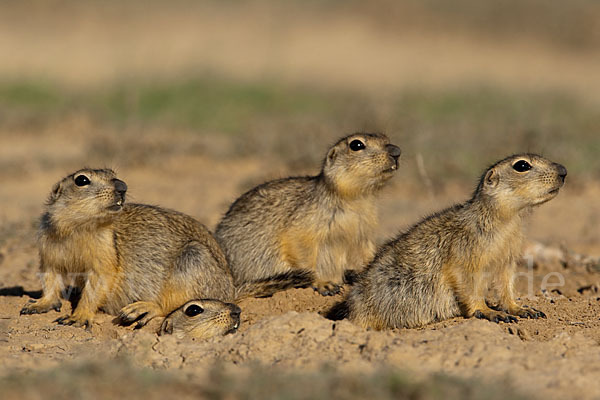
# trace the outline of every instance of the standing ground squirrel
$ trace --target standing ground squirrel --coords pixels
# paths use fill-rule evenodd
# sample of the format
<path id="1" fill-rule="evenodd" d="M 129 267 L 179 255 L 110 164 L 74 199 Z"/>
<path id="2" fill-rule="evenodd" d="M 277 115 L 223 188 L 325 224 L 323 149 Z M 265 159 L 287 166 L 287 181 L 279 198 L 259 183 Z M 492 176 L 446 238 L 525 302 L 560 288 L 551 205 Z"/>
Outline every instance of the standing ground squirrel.
<path id="1" fill-rule="evenodd" d="M 234 300 L 234 287 L 224 254 L 206 227 L 191 217 L 178 212 L 148 205 L 124 203 L 127 187 L 110 169 L 82 169 L 66 177 L 54 186 L 46 205 L 46 211 L 42 216 L 39 232 L 40 267 L 43 286 L 43 298 L 25 305 L 20 314 L 44 313 L 52 310 L 61 311 L 61 293 L 68 285 L 81 287 L 81 297 L 71 315 L 56 319 L 61 324 L 90 327 L 95 314 L 99 308 L 110 314 L 117 315 L 124 324 L 136 322 L 139 328 L 155 317 L 167 315 L 191 299 L 206 298 L 220 300 L 211 304 L 212 311 L 219 302 L 223 316 L 219 321 L 224 332 L 239 326 L 239 307 L 222 302 Z"/>
<path id="2" fill-rule="evenodd" d="M 519 307 L 514 300 L 513 278 L 524 237 L 523 230 L 524 220 L 534 207 L 554 198 L 564 183 L 567 171 L 564 167 L 533 154 L 512 155 L 491 166 L 482 177 L 472 198 L 466 202 L 447 209 L 425 219 L 379 249 L 375 258 L 360 275 L 344 301 L 330 310 L 330 317 L 336 319 L 347 317 L 361 326 L 379 329 L 403 327 L 416 327 L 457 316 L 484 318 L 493 321 L 515 322 L 517 316 L 524 318 L 546 317 L 543 313 L 532 308 Z M 486 303 L 485 296 L 493 280 L 500 298 L 498 310 L 491 309 Z"/>
<path id="3" fill-rule="evenodd" d="M 389 142 L 388 137 L 382 134 L 357 133 L 340 139 L 328 152 L 319 175 L 306 177 L 293 177 L 267 182 L 247 192 L 235 201 L 217 227 L 215 234 L 226 255 L 239 296 L 268 296 L 279 290 L 312 285 L 324 296 L 339 293 L 345 270 L 358 270 L 374 256 L 373 230 L 377 223 L 376 194 L 397 169 L 400 149 Z"/>

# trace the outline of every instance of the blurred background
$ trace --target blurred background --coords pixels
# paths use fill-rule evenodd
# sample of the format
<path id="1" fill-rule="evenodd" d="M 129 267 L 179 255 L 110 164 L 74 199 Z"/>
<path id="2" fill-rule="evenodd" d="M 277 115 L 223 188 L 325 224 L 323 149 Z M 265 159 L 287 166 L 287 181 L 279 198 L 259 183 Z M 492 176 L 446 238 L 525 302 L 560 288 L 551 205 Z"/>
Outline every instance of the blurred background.
<path id="1" fill-rule="evenodd" d="M 399 170 L 381 194 L 379 244 L 433 211 L 468 198 L 486 166 L 515 152 L 537 152 L 569 168 L 567 183 L 557 198 L 537 209 L 532 218 L 526 240 L 561 245 L 578 252 L 600 257 L 600 0 L 250 0 L 22 0 L 0 2 L 0 288 L 6 289 L 0 297 L 0 373 L 10 399 L 40 392 L 46 398 L 61 389 L 80 396 L 90 390 L 113 395 L 115 388 L 153 399 L 181 392 L 155 376 L 114 362 L 127 347 L 143 359 L 156 370 L 170 364 L 179 378 L 198 384 L 194 376 L 219 354 L 234 354 L 227 346 L 196 353 L 198 346 L 155 347 L 113 325 L 107 314 L 91 333 L 75 328 L 54 328 L 54 314 L 18 319 L 18 311 L 32 291 L 41 289 L 35 230 L 52 184 L 83 166 L 113 168 L 128 185 L 127 201 L 156 204 L 186 212 L 213 228 L 239 194 L 270 178 L 317 173 L 328 147 L 340 137 L 358 131 L 384 131 L 403 151 Z M 284 324 L 285 337 L 270 331 L 277 323 L 261 325 L 266 343 L 238 349 L 251 373 L 243 380 L 210 375 L 205 397 L 218 398 L 220 391 L 264 394 L 264 388 L 290 387 L 280 398 L 297 398 L 309 386 L 317 398 L 345 397 L 333 389 L 347 386 L 357 397 L 388 391 L 397 399 L 406 385 L 385 363 L 422 371 L 454 371 L 482 383 L 486 373 L 496 385 L 479 397 L 472 383 L 452 392 L 439 377 L 418 384 L 440 396 L 405 395 L 411 398 L 490 398 L 499 393 L 512 399 L 504 374 L 510 370 L 522 389 L 557 397 L 564 393 L 593 394 L 597 366 L 599 275 L 568 269 L 567 262 L 536 266 L 536 290 L 543 274 L 550 271 L 566 275 L 565 297 L 557 297 L 556 312 L 547 303 L 548 324 L 523 322 L 514 333 L 533 347 L 512 346 L 500 329 L 484 343 L 474 343 L 491 331 L 442 330 L 430 336 L 408 339 L 400 333 L 378 336 L 346 341 L 349 330 L 336 330 L 334 342 L 325 341 L 322 325 L 308 326 L 306 335 L 328 344 L 293 353 L 307 342 Z M 245 314 L 257 319 L 275 312 L 316 310 L 322 302 L 310 289 L 300 289 L 242 305 Z M 326 370 L 317 379 L 273 374 L 282 365 L 313 365 L 312 350 L 335 365 L 354 365 L 352 354 L 360 350 L 359 377 L 342 378 Z M 64 362 L 82 358 L 111 360 L 97 367 L 65 366 Z M 270 360 L 275 369 L 257 370 L 253 360 Z M 521 265 L 519 287 L 528 287 L 528 269 Z M 392 354 L 381 339 L 398 335 Z M 363 376 L 379 365 L 386 367 L 381 375 Z M 46 375 L 30 374 L 31 370 L 57 367 Z M 18 371 L 28 371 L 15 381 Z"/>
<path id="2" fill-rule="evenodd" d="M 37 217 L 44 197 L 56 179 L 84 165 L 114 167 L 130 185 L 133 200 L 158 203 L 193 214 L 212 226 L 240 192 L 263 180 L 290 174 L 316 173 L 328 146 L 340 136 L 357 131 L 385 131 L 403 150 L 402 165 L 385 209 L 400 216 L 384 227 L 387 234 L 444 204 L 464 200 L 487 165 L 514 152 L 538 152 L 569 167 L 570 201 L 553 210 L 552 226 L 577 225 L 560 236 L 574 236 L 591 245 L 598 245 L 600 148 L 600 2 L 593 0 L 506 0 L 483 2 L 476 0 L 380 0 L 367 2 L 347 0 L 243 1 L 40 0 L 1 3 L 0 8 L 0 136 L 1 221 L 5 226 L 26 216 Z M 580 213 L 573 216 L 574 200 Z"/>

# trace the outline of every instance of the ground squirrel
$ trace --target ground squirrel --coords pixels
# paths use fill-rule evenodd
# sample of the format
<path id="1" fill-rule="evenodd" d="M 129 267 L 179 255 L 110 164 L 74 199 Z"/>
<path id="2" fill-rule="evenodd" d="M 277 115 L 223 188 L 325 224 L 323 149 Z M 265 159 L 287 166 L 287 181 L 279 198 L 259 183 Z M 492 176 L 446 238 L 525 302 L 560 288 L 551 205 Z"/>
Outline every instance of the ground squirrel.
<path id="1" fill-rule="evenodd" d="M 170 313 L 162 322 L 159 334 L 172 334 L 179 338 L 185 337 L 189 338 L 202 339 L 235 332 L 239 326 L 241 310 L 237 305 L 210 299 L 202 299 L 200 300 L 191 300 Z"/>
<path id="2" fill-rule="evenodd" d="M 305 287 L 311 285 L 323 295 L 331 295 L 339 292 L 345 270 L 358 270 L 371 259 L 375 252 L 373 232 L 377 219 L 375 198 L 378 191 L 397 169 L 401 151 L 383 134 L 356 133 L 340 139 L 328 152 L 319 175 L 315 176 L 286 178 L 265 183 L 249 191 L 236 200 L 218 225 L 215 234 L 225 253 L 240 297 L 249 296 L 268 296 L 279 290 L 295 287 Z"/>
<path id="3" fill-rule="evenodd" d="M 533 207 L 553 199 L 563 185 L 567 172 L 566 168 L 532 153 L 507 157 L 487 169 L 471 199 L 426 218 L 379 249 L 373 261 L 363 270 L 345 300 L 330 311 L 330 317 L 337 319 L 345 317 L 364 327 L 380 328 L 415 327 L 457 316 L 484 318 L 493 321 L 515 322 L 517 316 L 524 318 L 546 317 L 543 313 L 532 308 L 521 307 L 514 301 L 513 279 L 515 267 L 524 239 L 523 228 L 524 220 Z M 486 293 L 494 280 L 499 297 L 498 309 L 491 309 L 486 302 Z"/>
<path id="4" fill-rule="evenodd" d="M 118 315 L 123 324 L 136 322 L 139 328 L 156 316 L 165 316 L 189 300 L 209 297 L 223 302 L 234 300 L 234 287 L 224 254 L 207 228 L 193 218 L 178 212 L 148 205 L 124 203 L 127 187 L 110 169 L 82 169 L 64 178 L 53 187 L 40 223 L 39 234 L 40 265 L 43 287 L 43 298 L 25 305 L 20 314 L 44 313 L 52 309 L 61 311 L 61 292 L 70 285 L 81 288 L 81 297 L 72 313 L 56 320 L 61 324 L 90 327 L 95 314 L 99 308 L 110 314 Z M 239 324 L 239 312 L 231 318 L 231 325 Z M 223 310 L 230 310 L 230 305 L 222 303 Z"/>

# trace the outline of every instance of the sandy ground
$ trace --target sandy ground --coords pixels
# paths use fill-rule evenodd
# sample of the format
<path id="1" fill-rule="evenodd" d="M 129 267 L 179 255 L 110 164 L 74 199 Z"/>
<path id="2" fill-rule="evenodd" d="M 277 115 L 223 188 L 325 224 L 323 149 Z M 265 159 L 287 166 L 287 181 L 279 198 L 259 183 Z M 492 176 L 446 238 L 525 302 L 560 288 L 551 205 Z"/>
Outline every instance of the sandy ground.
<path id="1" fill-rule="evenodd" d="M 251 369 L 257 362 L 264 365 L 313 371 L 328 363 L 341 370 L 366 372 L 389 367 L 405 370 L 418 377 L 436 372 L 506 383 L 523 392 L 551 398 L 577 397 L 590 399 L 600 397 L 600 383 L 597 378 L 600 367 L 600 293 L 600 275 L 576 265 L 540 260 L 530 268 L 523 264 L 518 282 L 521 301 L 544 311 L 549 318 L 542 320 L 523 320 L 516 324 L 501 324 L 458 318 L 419 329 L 378 332 L 361 329 L 346 321 L 334 323 L 319 315 L 342 296 L 324 298 L 309 289 L 290 290 L 266 299 L 250 299 L 242 302 L 242 325 L 239 333 L 202 342 L 178 342 L 172 337 L 159 337 L 155 333 L 159 320 L 138 331 L 114 325 L 111 316 L 100 314 L 91 331 L 57 325 L 52 321 L 60 315 L 54 311 L 44 315 L 19 316 L 19 310 L 28 299 L 39 295 L 38 266 L 33 228 L 49 188 L 69 167 L 43 169 L 31 162 L 19 175 L 3 173 L 0 193 L 2 228 L 0 255 L 0 375 L 57 367 L 68 361 L 128 358 L 137 366 L 183 371 L 191 377 L 200 376 L 217 360 L 228 368 Z M 255 159 L 221 160 L 198 156 L 164 158 L 155 166 L 121 168 L 118 175 L 129 184 L 132 199 L 179 209 L 193 215 L 212 227 L 236 195 L 253 183 L 290 172 L 274 163 Z M 530 239 L 552 244 L 562 244 L 577 251 L 600 255 L 600 245 L 597 224 L 600 213 L 598 198 L 600 187 L 597 183 L 584 186 L 568 183 L 556 200 L 538 209 L 531 221 Z M 401 170 L 381 196 L 382 222 L 377 236 L 383 240 L 427 213 L 467 197 L 469 188 L 451 186 L 441 194 L 429 198 L 425 189 L 402 184 L 403 174 Z M 54 137 L 55 146 L 68 144 Z"/>
<path id="2" fill-rule="evenodd" d="M 251 370 L 258 364 L 282 370 L 316 371 L 325 364 L 339 370 L 366 373 L 379 369 L 400 369 L 417 378 L 439 373 L 508 385 L 531 397 L 600 399 L 600 274 L 574 263 L 538 259 L 530 268 L 524 261 L 517 281 L 521 302 L 543 310 L 549 318 L 508 324 L 458 318 L 418 329 L 378 332 L 361 329 L 346 321 L 331 322 L 320 315 L 342 296 L 324 298 L 309 289 L 290 290 L 268 298 L 242 301 L 242 325 L 238 333 L 198 343 L 155 335 L 159 320 L 138 331 L 114 325 L 111 316 L 99 314 L 90 332 L 53 323 L 60 313 L 19 317 L 21 306 L 40 292 L 35 227 L 49 189 L 59 178 L 85 165 L 114 167 L 129 186 L 128 200 L 160 205 L 188 213 L 212 228 L 238 194 L 265 180 L 299 173 L 316 173 L 317 164 L 307 170 L 293 171 L 277 157 L 218 158 L 218 138 L 187 132 L 145 132 L 139 139 L 130 132 L 101 132 L 111 124 L 98 125 L 74 113 L 63 120 L 29 124 L 3 125 L 0 130 L 0 378 L 11 373 L 32 376 L 35 372 L 88 360 L 112 363 L 124 358 L 137 366 L 170 370 L 191 381 L 206 374 L 215 361 L 235 373 Z M 274 80 L 288 83 L 355 90 L 367 96 L 380 96 L 413 86 L 451 88 L 482 83 L 512 89 L 563 91 L 597 102 L 600 85 L 600 57 L 596 48 L 570 50 L 532 36 L 489 36 L 437 26 L 421 29 L 400 24 L 383 26 L 356 13 L 330 12 L 308 13 L 266 5 L 214 7 L 218 2 L 183 2 L 184 7 L 160 7 L 158 1 L 114 8 L 90 2 L 29 1 L 5 7 L 0 14 L 0 76 L 3 82 L 26 80 L 55 82 L 61 85 L 99 87 L 121 81 L 193 76 L 207 72 L 248 81 Z M 557 198 L 534 212 L 528 231 L 528 239 L 600 258 L 600 181 L 569 175 L 566 185 Z M 381 196 L 379 243 L 427 214 L 467 198 L 473 186 L 449 182 L 435 192 L 409 178 L 418 176 L 414 160 L 408 159 Z M 110 154 L 95 151 L 109 138 Z M 475 181 L 484 165 L 472 174 Z M 149 148 L 157 154 L 139 154 Z"/>

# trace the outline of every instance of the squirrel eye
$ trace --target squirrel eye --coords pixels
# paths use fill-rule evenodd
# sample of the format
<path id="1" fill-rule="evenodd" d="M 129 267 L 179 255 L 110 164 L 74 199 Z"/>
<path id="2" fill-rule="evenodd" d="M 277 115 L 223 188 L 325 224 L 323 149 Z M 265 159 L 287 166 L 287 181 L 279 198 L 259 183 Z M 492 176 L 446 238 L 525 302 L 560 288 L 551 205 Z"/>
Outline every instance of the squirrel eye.
<path id="1" fill-rule="evenodd" d="M 85 186 L 90 184 L 91 183 L 88 177 L 84 175 L 78 175 L 75 179 L 75 184 L 78 186 Z"/>
<path id="2" fill-rule="evenodd" d="M 193 304 L 186 308 L 184 312 L 187 316 L 192 317 L 200 314 L 203 313 L 204 309 L 201 307 L 195 304 Z"/>
<path id="3" fill-rule="evenodd" d="M 349 145 L 350 149 L 354 151 L 358 151 L 363 149 L 365 148 L 365 144 L 361 141 L 357 139 L 354 139 Z"/>
<path id="4" fill-rule="evenodd" d="M 523 160 L 520 160 L 513 164 L 513 169 L 517 171 L 518 172 L 525 172 L 531 169 L 532 167 L 527 161 Z"/>

